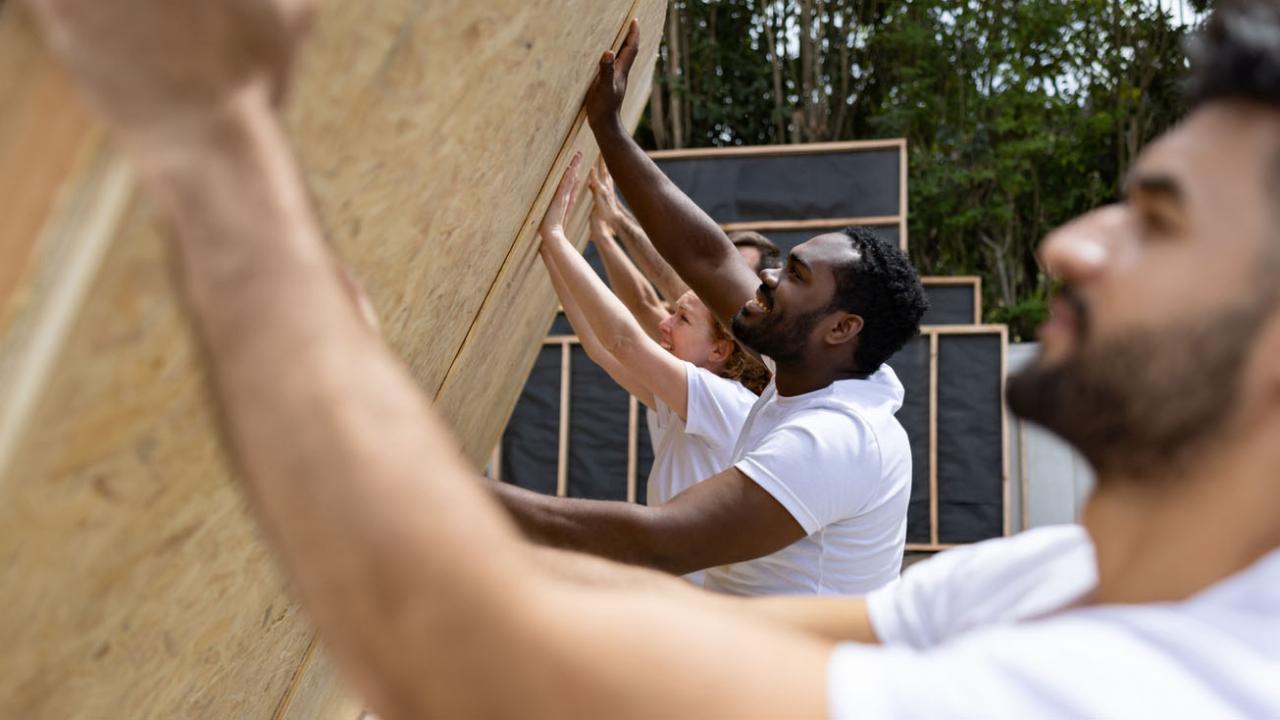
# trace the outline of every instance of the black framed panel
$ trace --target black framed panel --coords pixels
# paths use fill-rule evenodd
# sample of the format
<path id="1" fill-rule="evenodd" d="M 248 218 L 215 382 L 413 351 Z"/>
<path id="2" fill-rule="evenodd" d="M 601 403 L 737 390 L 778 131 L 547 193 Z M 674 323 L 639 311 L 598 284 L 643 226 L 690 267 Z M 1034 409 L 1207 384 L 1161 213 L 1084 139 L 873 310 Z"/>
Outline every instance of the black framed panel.
<path id="1" fill-rule="evenodd" d="M 912 454 L 912 486 L 907 517 L 907 543 L 929 543 L 931 539 L 930 518 L 930 464 L 929 441 L 930 415 L 930 341 L 926 335 L 914 339 L 890 359 L 889 364 L 905 388 L 904 402 L 896 417 L 907 432 Z"/>
<path id="2" fill-rule="evenodd" d="M 569 421 L 568 466 L 566 493 L 569 497 L 609 500 L 627 500 L 629 394 L 609 377 L 605 371 L 591 360 L 580 345 L 570 347 Z"/>
<path id="3" fill-rule="evenodd" d="M 926 277 L 921 278 L 930 306 L 921 321 L 922 325 L 930 326 L 945 325 L 972 325 L 981 322 L 980 291 L 980 279 L 976 277 L 968 278 Z"/>
<path id="4" fill-rule="evenodd" d="M 655 160 L 664 173 L 716 221 L 722 223 L 797 220 L 817 218 L 897 216 L 903 214 L 901 198 L 903 145 L 873 143 L 863 150 L 852 144 L 848 149 L 815 152 L 801 145 L 798 152 L 781 150 L 777 147 L 731 148 L 732 152 L 691 153 L 682 157 L 675 153 L 656 153 Z"/>
<path id="5" fill-rule="evenodd" d="M 503 480 L 524 488 L 547 494 L 556 494 L 557 485 L 558 449 L 560 403 L 561 349 L 559 345 L 544 345 L 540 350 L 501 439 L 500 475 Z"/>
<path id="6" fill-rule="evenodd" d="M 974 542 L 1003 535 L 1005 530 L 1005 455 L 1003 390 L 1004 336 L 995 333 L 979 334 L 943 334 L 938 337 L 937 440 L 938 539 L 943 544 Z"/>

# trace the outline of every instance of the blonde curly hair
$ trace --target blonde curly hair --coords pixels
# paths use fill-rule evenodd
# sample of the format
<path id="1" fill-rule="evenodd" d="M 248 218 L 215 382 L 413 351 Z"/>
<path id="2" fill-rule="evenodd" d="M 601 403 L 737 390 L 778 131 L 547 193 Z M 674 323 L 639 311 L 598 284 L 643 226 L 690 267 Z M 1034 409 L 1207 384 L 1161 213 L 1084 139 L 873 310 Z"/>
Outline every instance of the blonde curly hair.
<path id="1" fill-rule="evenodd" d="M 728 379 L 737 381 L 757 395 L 761 394 L 772 379 L 772 375 L 765 365 L 741 346 L 721 322 L 713 318 L 712 323 L 712 336 L 715 341 L 728 340 L 734 347 L 717 374 Z"/>

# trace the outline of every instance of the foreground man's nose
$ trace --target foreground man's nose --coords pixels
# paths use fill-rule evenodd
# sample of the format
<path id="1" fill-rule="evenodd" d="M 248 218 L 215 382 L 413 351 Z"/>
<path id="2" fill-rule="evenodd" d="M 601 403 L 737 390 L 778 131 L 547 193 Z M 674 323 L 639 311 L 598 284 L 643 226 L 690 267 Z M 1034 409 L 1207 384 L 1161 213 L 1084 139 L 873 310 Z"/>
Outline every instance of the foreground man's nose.
<path id="1" fill-rule="evenodd" d="M 1086 282 L 1104 269 L 1110 259 L 1114 246 L 1115 234 L 1121 230 L 1124 222 L 1124 207 L 1116 205 L 1098 209 L 1054 231 L 1043 241 L 1039 250 L 1039 257 L 1047 272 L 1055 278 L 1071 284 Z"/>

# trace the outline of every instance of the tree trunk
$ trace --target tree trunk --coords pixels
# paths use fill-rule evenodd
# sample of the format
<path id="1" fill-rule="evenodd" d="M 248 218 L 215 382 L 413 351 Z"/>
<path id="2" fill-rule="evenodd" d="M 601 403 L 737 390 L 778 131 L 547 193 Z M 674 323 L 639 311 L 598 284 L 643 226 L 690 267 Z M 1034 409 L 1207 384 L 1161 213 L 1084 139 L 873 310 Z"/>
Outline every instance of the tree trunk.
<path id="1" fill-rule="evenodd" d="M 667 61 L 667 84 L 670 94 L 670 147 L 677 149 L 684 148 L 684 101 L 681 75 L 683 67 L 682 39 L 682 23 L 677 2 L 672 2 L 669 7 L 667 34 L 669 55 Z"/>
<path id="2" fill-rule="evenodd" d="M 787 134 L 786 121 L 784 115 L 784 102 L 782 76 L 782 67 L 778 55 L 776 39 L 772 21 L 767 11 L 766 0 L 759 0 L 759 10 L 762 21 L 767 48 L 767 56 L 771 66 L 773 90 L 774 120 L 776 128 L 776 142 L 780 144 L 786 142 Z"/>
<path id="3" fill-rule="evenodd" d="M 667 123 L 661 78 L 660 74 L 655 72 L 653 78 L 649 101 L 650 119 L 650 125 L 653 132 L 656 149 L 667 149 L 671 148 Z"/>
<path id="4" fill-rule="evenodd" d="M 799 40 L 801 100 L 800 105 L 802 125 L 798 133 L 801 142 L 811 140 L 814 127 L 814 113 L 815 89 L 814 82 L 815 50 L 813 37 L 814 23 L 814 0 L 800 0 L 800 25 Z"/>

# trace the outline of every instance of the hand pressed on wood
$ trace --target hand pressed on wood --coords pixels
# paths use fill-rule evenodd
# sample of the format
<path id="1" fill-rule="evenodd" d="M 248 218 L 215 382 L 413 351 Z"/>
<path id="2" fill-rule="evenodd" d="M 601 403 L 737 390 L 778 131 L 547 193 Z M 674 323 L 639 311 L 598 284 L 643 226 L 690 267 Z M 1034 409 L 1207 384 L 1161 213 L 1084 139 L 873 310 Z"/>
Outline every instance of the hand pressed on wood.
<path id="1" fill-rule="evenodd" d="M 588 176 L 588 187 L 592 195 L 593 204 L 591 214 L 593 223 L 598 221 L 615 228 L 624 215 L 617 197 L 613 180 L 602 157 L 597 164 L 590 172 Z"/>
<path id="2" fill-rule="evenodd" d="M 552 237 L 564 237 L 564 223 L 573 206 L 579 183 L 577 171 L 581 163 L 581 153 L 576 153 L 566 169 L 559 184 L 555 195 L 544 216 L 539 228 L 539 234 L 544 242 Z"/>
<path id="3" fill-rule="evenodd" d="M 616 55 L 611 51 L 606 51 L 601 58 L 597 76 L 587 94 L 585 104 L 588 121 L 594 129 L 599 129 L 606 123 L 618 120 L 621 107 L 626 94 L 629 72 L 638 53 L 639 39 L 639 22 L 633 18 L 622 45 Z"/>
<path id="4" fill-rule="evenodd" d="M 600 202 L 598 198 L 593 198 L 589 216 L 589 239 L 594 243 L 611 237 L 615 234 L 614 226 L 609 209 Z M 592 190 L 594 196 L 594 187 L 599 182 L 596 170 L 594 168 L 588 172 L 587 183 Z"/>
<path id="5" fill-rule="evenodd" d="M 276 102 L 283 96 L 291 64 L 310 13 L 312 0 L 28 0 L 54 52 L 62 57 L 95 106 L 124 133 L 203 122 L 238 94 L 257 88 Z"/>

